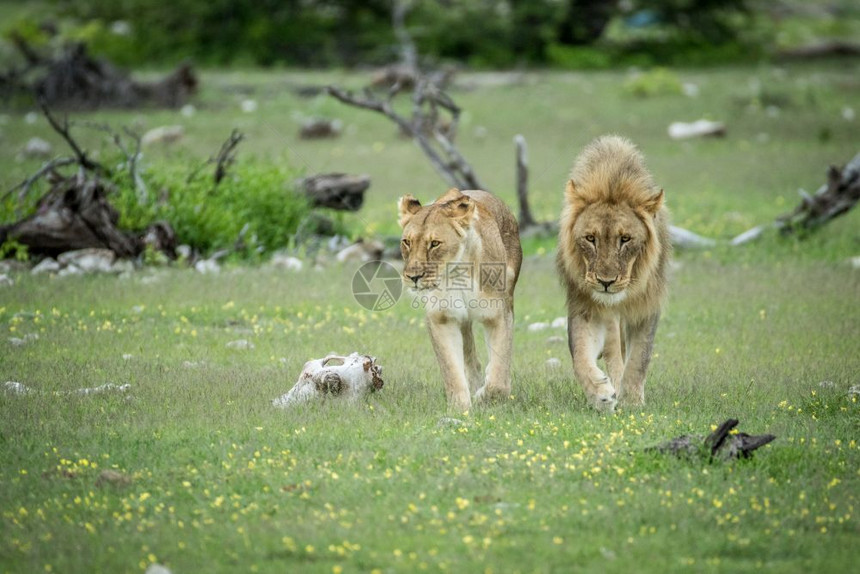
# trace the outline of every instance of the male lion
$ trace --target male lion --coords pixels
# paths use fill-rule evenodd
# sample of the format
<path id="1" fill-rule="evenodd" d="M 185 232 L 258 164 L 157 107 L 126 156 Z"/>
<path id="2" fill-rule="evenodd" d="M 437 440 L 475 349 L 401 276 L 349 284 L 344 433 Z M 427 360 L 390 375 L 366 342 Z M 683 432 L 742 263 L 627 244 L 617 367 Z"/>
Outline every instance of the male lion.
<path id="1" fill-rule="evenodd" d="M 522 260 L 517 221 L 505 204 L 488 192 L 451 189 L 430 205 L 424 206 L 410 194 L 399 199 L 399 223 L 403 229 L 401 250 L 404 261 L 402 280 L 416 295 L 414 306 L 424 306 L 431 340 L 442 373 L 449 409 L 467 411 L 471 405 L 470 391 L 475 393 L 475 401 L 498 399 L 509 396 L 511 388 L 511 365 L 513 330 L 513 298 Z M 484 324 L 489 357 L 485 381 L 482 376 L 472 331 L 473 320 Z"/>
<path id="2" fill-rule="evenodd" d="M 646 372 L 651 358 L 653 341 L 666 291 L 666 276 L 670 250 L 667 209 L 663 206 L 664 193 L 655 184 L 639 151 L 629 140 L 615 136 L 604 136 L 589 144 L 577 159 L 566 187 L 564 206 L 561 214 L 557 266 L 567 295 L 569 348 L 576 377 L 583 386 L 590 403 L 600 410 L 613 411 L 619 398 L 629 404 L 643 404 Z M 597 360 L 603 356 L 608 374 L 598 367 Z"/>

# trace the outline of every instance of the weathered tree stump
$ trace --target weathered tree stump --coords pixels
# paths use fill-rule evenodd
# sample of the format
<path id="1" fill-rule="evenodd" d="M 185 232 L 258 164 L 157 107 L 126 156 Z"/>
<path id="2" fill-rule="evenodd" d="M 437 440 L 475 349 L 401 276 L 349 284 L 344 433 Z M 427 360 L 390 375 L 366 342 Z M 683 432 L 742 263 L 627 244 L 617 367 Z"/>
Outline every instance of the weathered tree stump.
<path id="1" fill-rule="evenodd" d="M 70 109 L 129 108 L 148 106 L 176 108 L 182 106 L 197 90 L 198 80 L 191 65 L 185 62 L 159 81 L 151 82 L 139 82 L 131 78 L 129 74 L 106 61 L 90 56 L 84 43 L 67 44 L 53 56 L 44 55 L 35 49 L 19 36 L 13 36 L 12 40 L 26 62 L 26 67 L 20 70 L 10 69 L 0 75 L 4 85 L 4 93 L 12 94 L 15 90 L 32 93 L 37 99 L 54 108 Z"/>
<path id="2" fill-rule="evenodd" d="M 820 187 L 813 196 L 801 190 L 802 201 L 792 212 L 779 216 L 773 223 L 760 225 L 748 230 L 731 240 L 731 245 L 742 245 L 760 238 L 767 229 L 777 228 L 782 235 L 802 234 L 809 233 L 851 210 L 860 200 L 860 153 L 859 153 L 842 169 L 831 165 L 827 173 L 827 182 Z"/>
<path id="3" fill-rule="evenodd" d="M 344 211 L 357 211 L 362 207 L 365 191 L 369 188 L 371 181 L 369 175 L 352 175 L 341 173 L 325 173 L 311 176 L 299 180 L 298 184 L 310 200 L 313 207 L 324 207 Z"/>
<path id="4" fill-rule="evenodd" d="M 111 250 L 120 258 L 134 257 L 140 254 L 147 243 L 169 254 L 175 253 L 175 236 L 171 227 L 166 222 L 159 222 L 140 236 L 118 229 L 119 213 L 107 200 L 108 186 L 100 179 L 79 173 L 70 177 L 57 179 L 50 190 L 39 200 L 35 213 L 13 224 L 0 226 L 0 244 L 8 240 L 13 240 L 28 247 L 31 254 L 55 257 L 64 252 L 89 248 L 103 248 Z"/>
<path id="5" fill-rule="evenodd" d="M 706 437 L 699 435 L 684 435 L 645 450 L 676 455 L 680 457 L 695 459 L 718 460 L 723 461 L 740 458 L 749 458 L 753 451 L 773 441 L 776 437 L 770 434 L 758 435 L 751 435 L 741 432 L 733 432 L 739 421 L 735 419 L 728 419 Z"/>
<path id="6" fill-rule="evenodd" d="M 783 234 L 788 234 L 799 231 L 811 231 L 821 226 L 835 218 L 846 213 L 855 206 L 860 198 L 860 152 L 842 169 L 835 166 L 830 166 L 827 173 L 827 182 L 820 187 L 812 197 L 802 192 L 802 201 L 791 213 L 784 215 L 777 219 L 777 225 Z"/>

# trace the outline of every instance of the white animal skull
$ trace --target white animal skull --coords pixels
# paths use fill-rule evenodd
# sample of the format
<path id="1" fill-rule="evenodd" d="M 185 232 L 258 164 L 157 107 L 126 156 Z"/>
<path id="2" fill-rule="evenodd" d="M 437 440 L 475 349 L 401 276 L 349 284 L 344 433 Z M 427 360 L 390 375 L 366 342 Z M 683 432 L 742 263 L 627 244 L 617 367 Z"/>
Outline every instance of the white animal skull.
<path id="1" fill-rule="evenodd" d="M 329 398 L 341 398 L 349 401 L 353 401 L 369 393 L 381 389 L 384 383 L 381 377 L 382 367 L 377 365 L 375 357 L 354 352 L 347 356 L 329 354 L 325 358 L 308 361 L 304 366 L 297 382 L 291 390 L 273 401 L 274 406 L 283 408 L 315 400 L 325 400 Z"/>

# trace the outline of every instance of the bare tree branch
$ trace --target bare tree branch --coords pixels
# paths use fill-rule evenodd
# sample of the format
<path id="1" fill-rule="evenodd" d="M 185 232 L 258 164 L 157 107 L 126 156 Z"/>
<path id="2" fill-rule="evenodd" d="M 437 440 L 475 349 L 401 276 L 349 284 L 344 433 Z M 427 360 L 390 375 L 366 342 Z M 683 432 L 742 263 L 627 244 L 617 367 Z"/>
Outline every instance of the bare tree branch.
<path id="1" fill-rule="evenodd" d="M 528 200 L 528 163 L 526 141 L 523 135 L 519 134 L 514 137 L 514 141 L 516 149 L 517 183 L 517 194 L 520 207 L 519 220 L 519 224 L 521 228 L 533 226 L 537 224 L 532 214 Z"/>
<path id="2" fill-rule="evenodd" d="M 244 139 L 244 136 L 238 129 L 234 128 L 226 141 L 222 145 L 216 158 L 216 168 L 214 176 L 214 182 L 216 187 L 226 175 L 229 167 L 234 162 L 235 158 L 236 148 L 240 142 Z"/>
<path id="3" fill-rule="evenodd" d="M 411 122 L 396 112 L 393 108 L 390 100 L 379 100 L 366 91 L 364 97 L 357 96 L 351 92 L 334 86 L 328 86 L 326 89 L 329 94 L 345 104 L 383 114 L 395 123 L 403 133 L 408 134 L 424 153 L 437 173 L 451 186 L 465 189 L 471 187 L 462 176 L 450 168 L 445 161 L 434 148 L 423 132 L 421 123 L 415 121 L 415 115 Z M 418 115 L 424 118 L 419 106 Z"/>
<path id="4" fill-rule="evenodd" d="M 234 128 L 228 138 L 223 142 L 219 151 L 216 155 L 209 158 L 190 173 L 186 179 L 186 183 L 193 181 L 200 172 L 209 165 L 215 164 L 214 183 L 216 187 L 226 175 L 229 167 L 235 160 L 235 150 L 238 145 L 245 137 L 238 129 Z"/>
<path id="5" fill-rule="evenodd" d="M 61 125 L 50 111 L 45 101 L 40 99 L 39 105 L 49 123 L 52 127 L 67 143 L 76 157 L 78 163 L 85 169 L 104 174 L 110 174 L 110 171 L 101 164 L 89 158 L 72 137 L 69 131 L 70 126 L 66 117 Z"/>
<path id="6" fill-rule="evenodd" d="M 417 50 L 405 24 L 405 17 L 412 7 L 412 1 L 400 0 L 394 2 L 392 17 L 392 25 L 400 47 L 402 64 L 408 69 L 417 74 L 418 70 L 418 59 Z"/>
<path id="7" fill-rule="evenodd" d="M 122 128 L 125 133 L 135 144 L 135 149 L 132 151 L 126 146 L 120 133 L 113 130 L 109 125 L 105 124 L 86 122 L 84 126 L 106 133 L 117 147 L 122 152 L 126 159 L 125 164 L 128 170 L 129 175 L 134 185 L 138 200 L 138 204 L 143 205 L 148 202 L 148 190 L 146 185 L 138 171 L 138 161 L 141 155 L 142 138 L 139 134 L 127 127 Z"/>
<path id="8" fill-rule="evenodd" d="M 1 202 L 6 199 L 17 190 L 21 190 L 18 196 L 19 201 L 23 199 L 29 192 L 31 187 L 41 178 L 55 171 L 57 168 L 69 165 L 77 164 L 77 158 L 59 157 L 46 162 L 39 170 L 12 188 L 6 191 L 0 199 Z"/>

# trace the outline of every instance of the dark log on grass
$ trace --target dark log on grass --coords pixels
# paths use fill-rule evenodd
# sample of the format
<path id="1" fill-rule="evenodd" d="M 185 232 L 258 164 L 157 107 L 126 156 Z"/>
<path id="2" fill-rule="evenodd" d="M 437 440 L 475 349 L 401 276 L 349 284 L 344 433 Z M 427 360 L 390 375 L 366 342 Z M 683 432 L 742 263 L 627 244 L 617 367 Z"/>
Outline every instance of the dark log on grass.
<path id="1" fill-rule="evenodd" d="M 819 42 L 783 50 L 777 53 L 777 58 L 782 59 L 818 59 L 838 57 L 857 57 L 860 53 L 860 44 L 837 40 Z"/>
<path id="2" fill-rule="evenodd" d="M 313 207 L 322 207 L 344 211 L 357 211 L 362 207 L 365 191 L 369 188 L 371 181 L 369 175 L 352 175 L 341 173 L 324 173 L 300 179 L 298 184 L 309 199 Z"/>
<path id="3" fill-rule="evenodd" d="M 801 190 L 802 201 L 792 212 L 779 216 L 772 224 L 759 225 L 735 237 L 732 241 L 732 245 L 741 245 L 756 240 L 768 229 L 775 228 L 784 236 L 795 234 L 802 236 L 817 229 L 854 208 L 860 199 L 860 152 L 843 168 L 832 166 L 828 169 L 826 182 L 812 196 Z"/>
<path id="4" fill-rule="evenodd" d="M 684 435 L 670 440 L 657 446 L 646 449 L 647 451 L 671 454 L 685 458 L 708 460 L 720 460 L 724 461 L 741 458 L 749 458 L 753 451 L 773 441 L 776 437 L 770 434 L 758 435 L 752 435 L 734 430 L 740 422 L 736 419 L 728 419 L 707 436 L 695 435 Z"/>
<path id="5" fill-rule="evenodd" d="M 68 44 L 51 56 L 43 55 L 19 36 L 13 36 L 13 42 L 28 64 L 25 70 L 10 70 L 4 74 L 4 80 L 17 82 L 15 86 L 6 86 L 5 92 L 31 92 L 38 99 L 55 108 L 71 109 L 134 108 L 148 106 L 176 108 L 182 106 L 197 90 L 198 80 L 190 63 L 183 63 L 173 72 L 155 82 L 142 82 L 134 80 L 125 72 L 105 60 L 91 57 L 84 43 Z"/>
<path id="6" fill-rule="evenodd" d="M 133 257 L 140 253 L 142 246 L 140 240 L 117 229 L 119 214 L 108 201 L 106 185 L 99 178 L 87 178 L 82 172 L 73 176 L 56 181 L 49 192 L 39 200 L 36 211 L 33 215 L 13 224 L 0 227 L 0 244 L 8 240 L 13 240 L 28 247 L 31 253 L 54 257 L 66 251 L 88 248 L 108 248 L 120 257 Z"/>
<path id="7" fill-rule="evenodd" d="M 2 200 L 20 189 L 19 202 L 23 200 L 35 182 L 44 177 L 51 183 L 50 190 L 37 201 L 35 213 L 14 223 L 0 226 L 0 245 L 9 240 L 28 246 L 29 253 L 54 257 L 66 252 L 90 248 L 109 249 L 121 258 L 137 257 L 147 246 L 175 257 L 175 235 L 171 226 L 165 222 L 157 222 L 141 235 L 118 229 L 119 213 L 107 200 L 112 189 L 111 184 L 103 176 L 110 176 L 112 172 L 102 164 L 90 158 L 71 135 L 69 121 L 57 121 L 43 100 L 42 109 L 49 123 L 64 139 L 74 154 L 74 158 L 57 158 L 47 163 L 33 175 L 3 195 Z M 122 142 L 121 137 L 106 126 L 97 125 L 96 127 L 113 135 L 115 144 L 126 154 L 132 179 L 137 183 L 136 161 L 140 153 L 140 140 L 133 133 L 127 132 L 138 145 L 133 153 Z M 70 165 L 78 165 L 78 172 L 70 176 L 63 176 L 56 169 Z"/>
<path id="8" fill-rule="evenodd" d="M 854 207 L 860 199 L 860 153 L 859 153 L 842 169 L 831 165 L 827 173 L 827 182 L 820 187 L 814 195 L 810 196 L 802 192 L 802 202 L 790 213 L 777 218 L 777 225 L 783 234 L 811 231 L 846 213 Z"/>

